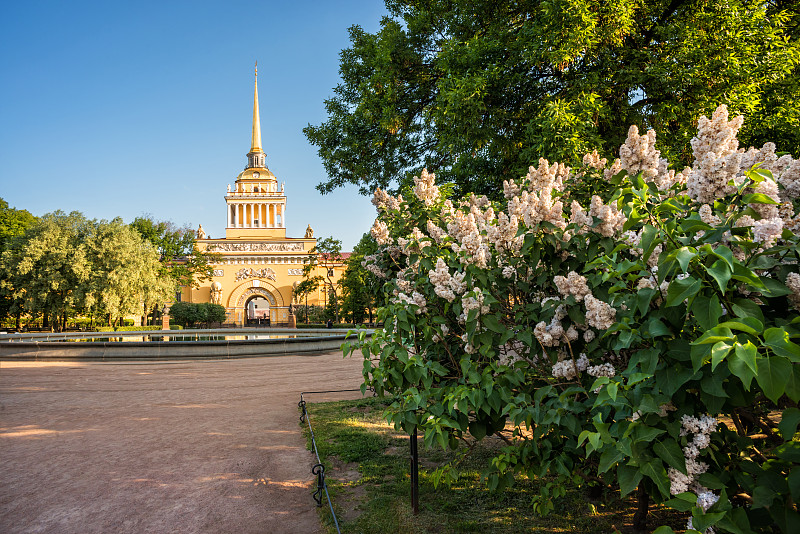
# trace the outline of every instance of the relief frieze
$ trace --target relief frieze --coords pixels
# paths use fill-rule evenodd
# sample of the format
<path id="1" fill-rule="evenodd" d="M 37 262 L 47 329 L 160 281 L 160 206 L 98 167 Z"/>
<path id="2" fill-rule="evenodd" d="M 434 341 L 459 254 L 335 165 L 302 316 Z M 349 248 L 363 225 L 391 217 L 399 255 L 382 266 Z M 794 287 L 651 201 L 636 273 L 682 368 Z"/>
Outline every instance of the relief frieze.
<path id="1" fill-rule="evenodd" d="M 304 251 L 302 243 L 254 243 L 213 243 L 208 246 L 207 250 L 210 252 L 285 252 Z"/>
<path id="2" fill-rule="evenodd" d="M 276 282 L 276 274 L 274 270 L 270 268 L 255 269 L 251 268 L 243 268 L 238 271 L 235 276 L 235 281 L 239 281 L 244 280 L 248 278 L 263 278 L 272 280 Z"/>

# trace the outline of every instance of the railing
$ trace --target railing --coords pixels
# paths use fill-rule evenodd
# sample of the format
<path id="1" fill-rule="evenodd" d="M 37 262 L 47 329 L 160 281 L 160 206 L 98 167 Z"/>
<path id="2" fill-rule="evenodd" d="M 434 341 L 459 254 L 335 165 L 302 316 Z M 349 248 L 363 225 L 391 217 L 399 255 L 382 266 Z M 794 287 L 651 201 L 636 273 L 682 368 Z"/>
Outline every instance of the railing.
<path id="1" fill-rule="evenodd" d="M 350 389 L 301 392 L 298 407 L 301 411 L 300 422 L 308 425 L 309 432 L 314 452 L 318 462 L 311 469 L 312 474 L 317 477 L 317 489 L 312 495 L 318 507 L 322 507 L 322 493 L 324 493 L 328 503 L 335 527 L 337 532 L 341 533 L 338 520 L 336 516 L 328 490 L 327 483 L 325 479 L 325 468 L 320 458 L 318 451 L 314 434 L 306 406 L 305 395 L 316 394 L 350 392 L 361 392 L 360 388 L 356 389 Z"/>

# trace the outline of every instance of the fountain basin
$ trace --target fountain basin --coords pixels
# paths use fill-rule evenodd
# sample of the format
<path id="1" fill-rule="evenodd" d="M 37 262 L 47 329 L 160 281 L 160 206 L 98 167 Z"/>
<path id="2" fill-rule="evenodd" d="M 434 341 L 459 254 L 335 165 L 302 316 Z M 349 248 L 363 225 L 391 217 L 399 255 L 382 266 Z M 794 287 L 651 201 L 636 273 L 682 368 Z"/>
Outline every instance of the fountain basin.
<path id="1" fill-rule="evenodd" d="M 346 339 L 355 339 L 358 335 L 346 329 L 253 329 L 172 330 L 127 332 L 98 332 L 54 334 L 6 334 L 0 336 L 0 360 L 139 360 L 239 358 L 325 352 L 339 350 Z M 373 330 L 364 330 L 369 337 Z"/>

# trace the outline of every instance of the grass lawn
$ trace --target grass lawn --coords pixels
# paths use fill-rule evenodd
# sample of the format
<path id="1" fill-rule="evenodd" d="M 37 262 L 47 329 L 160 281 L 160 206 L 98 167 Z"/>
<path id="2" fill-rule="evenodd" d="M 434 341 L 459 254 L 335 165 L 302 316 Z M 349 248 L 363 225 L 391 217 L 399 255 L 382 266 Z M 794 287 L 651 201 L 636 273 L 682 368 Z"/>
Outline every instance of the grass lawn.
<path id="1" fill-rule="evenodd" d="M 375 397 L 362 400 L 307 404 L 307 408 L 315 435 L 320 456 L 326 468 L 326 479 L 342 533 L 469 533 L 476 532 L 499 533 L 588 533 L 633 532 L 631 525 L 635 503 L 631 498 L 620 502 L 617 495 L 609 495 L 607 501 L 590 501 L 580 488 L 568 488 L 566 496 L 555 501 L 555 510 L 543 518 L 533 512 L 533 499 L 538 493 L 538 481 L 519 476 L 516 484 L 501 492 L 490 493 L 481 480 L 481 473 L 496 449 L 505 445 L 497 438 L 488 438 L 478 443 L 460 464 L 462 475 L 454 485 L 434 488 L 431 472 L 457 456 L 457 452 L 425 448 L 421 439 L 419 443 L 420 468 L 419 516 L 412 515 L 410 500 L 410 466 L 409 439 L 386 424 L 382 417 L 384 401 Z M 651 507 L 648 525 L 668 524 L 677 530 L 685 528 L 686 517 L 658 507 Z M 330 532 L 336 532 L 327 503 L 323 500 L 323 522 Z"/>

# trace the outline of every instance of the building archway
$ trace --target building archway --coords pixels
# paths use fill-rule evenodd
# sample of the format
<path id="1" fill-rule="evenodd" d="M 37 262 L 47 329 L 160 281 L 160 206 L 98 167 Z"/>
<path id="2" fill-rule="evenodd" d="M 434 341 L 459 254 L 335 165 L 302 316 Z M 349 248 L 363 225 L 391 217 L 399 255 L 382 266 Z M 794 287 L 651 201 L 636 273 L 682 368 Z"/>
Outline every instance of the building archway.
<path id="1" fill-rule="evenodd" d="M 241 284 L 232 291 L 228 299 L 227 309 L 233 321 L 237 324 L 244 326 L 248 323 L 248 311 L 249 302 L 260 296 L 265 300 L 264 306 L 269 306 L 268 311 L 274 314 L 273 309 L 282 305 L 282 298 L 279 302 L 275 297 L 280 298 L 280 292 L 273 293 L 270 288 L 264 287 L 264 282 L 260 280 L 256 279 Z M 276 317 L 271 317 L 273 323 Z"/>
<path id="2" fill-rule="evenodd" d="M 247 326 L 270 326 L 270 302 L 265 296 L 258 294 L 249 297 L 245 302 L 245 322 Z"/>

